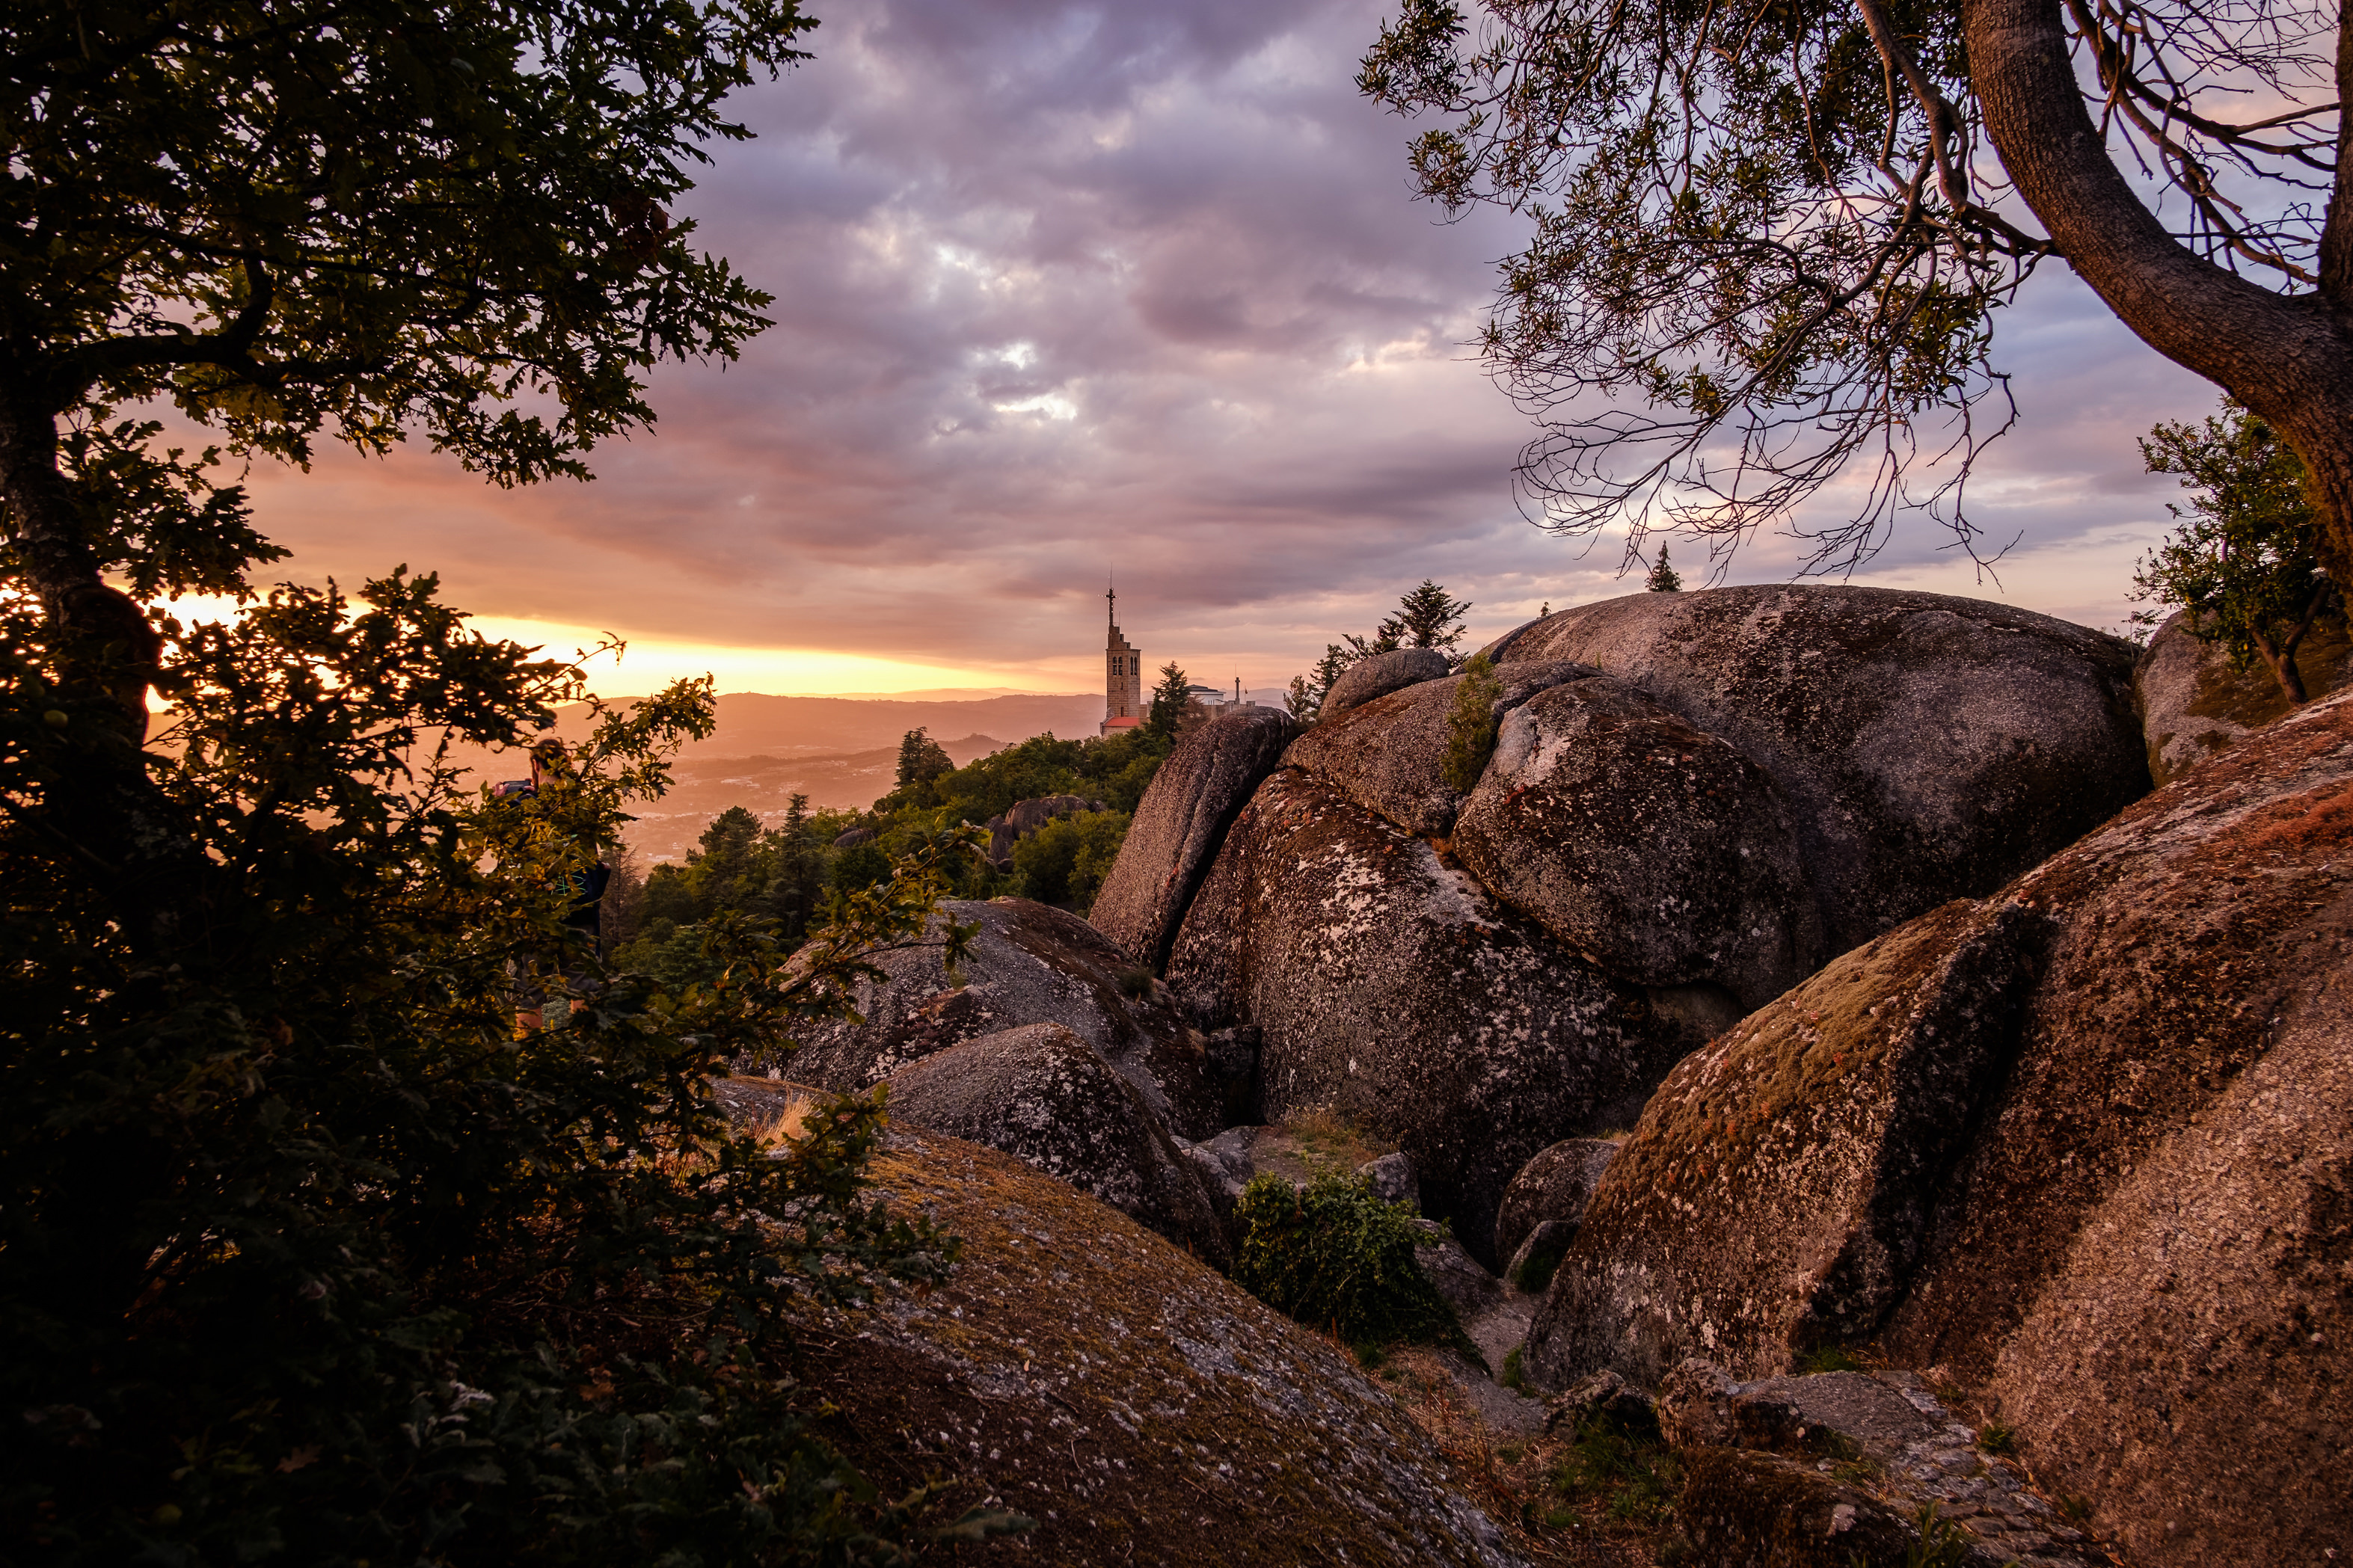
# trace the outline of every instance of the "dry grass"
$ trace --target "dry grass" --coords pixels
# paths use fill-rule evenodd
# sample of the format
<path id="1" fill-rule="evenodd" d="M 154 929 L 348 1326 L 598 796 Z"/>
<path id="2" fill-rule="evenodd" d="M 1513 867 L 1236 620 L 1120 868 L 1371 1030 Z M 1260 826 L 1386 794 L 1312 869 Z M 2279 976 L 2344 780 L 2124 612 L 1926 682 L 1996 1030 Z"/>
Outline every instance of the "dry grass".
<path id="1" fill-rule="evenodd" d="M 798 1140 L 805 1131 L 811 1113 L 817 1109 L 818 1102 L 813 1097 L 795 1097 L 767 1119 L 747 1130 L 748 1136 L 759 1146 L 768 1149 L 779 1149 Z"/>
<path id="2" fill-rule="evenodd" d="M 1295 1143 L 1301 1159 L 1313 1174 L 1348 1173 L 1365 1163 L 1396 1151 L 1395 1143 L 1351 1121 L 1335 1110 L 1318 1107 L 1298 1110 L 1278 1129 Z"/>

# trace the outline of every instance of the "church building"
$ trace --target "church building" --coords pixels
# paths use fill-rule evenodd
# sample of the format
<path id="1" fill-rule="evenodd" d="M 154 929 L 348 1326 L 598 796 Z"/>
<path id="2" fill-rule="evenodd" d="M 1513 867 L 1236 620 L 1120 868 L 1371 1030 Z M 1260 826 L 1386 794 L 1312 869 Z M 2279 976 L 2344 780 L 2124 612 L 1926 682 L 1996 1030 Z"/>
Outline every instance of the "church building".
<path id="1" fill-rule="evenodd" d="M 1126 642 L 1116 622 L 1115 589 L 1106 594 L 1109 604 L 1109 624 L 1106 650 L 1105 715 L 1099 732 L 1105 735 L 1140 728 L 1145 717 L 1141 695 L 1141 653 Z"/>

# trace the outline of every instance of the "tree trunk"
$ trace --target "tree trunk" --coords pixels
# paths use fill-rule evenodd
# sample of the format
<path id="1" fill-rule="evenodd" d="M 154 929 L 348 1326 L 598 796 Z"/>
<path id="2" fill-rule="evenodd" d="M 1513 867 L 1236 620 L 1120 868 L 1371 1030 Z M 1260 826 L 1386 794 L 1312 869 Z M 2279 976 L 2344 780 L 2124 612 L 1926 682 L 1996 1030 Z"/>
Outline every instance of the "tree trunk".
<path id="1" fill-rule="evenodd" d="M 2319 291 L 2291 295 L 2276 294 L 2209 262 L 2171 238 L 2121 174 L 2091 119 L 2070 61 L 2059 0 L 1964 0 L 1964 37 L 1988 133 L 2021 195 L 2074 269 L 2126 325 L 2158 353 L 2215 383 L 2284 434 L 2309 468 L 2323 504 L 2332 572 L 2353 564 L 2353 198 L 2345 153 L 2353 116 L 2340 131 L 2338 170 L 2322 239 Z M 2341 16 L 2337 75 L 2341 96 L 2353 83 L 2353 50 Z"/>
<path id="2" fill-rule="evenodd" d="M 191 979 L 211 955 L 214 868 L 187 824 L 147 773 L 144 754 L 145 700 L 160 642 L 137 605 L 104 582 L 84 534 L 74 498 L 58 465 L 55 418 L 35 404 L 28 389 L 37 380 L 0 364 L 0 381 L 13 395 L 0 395 L 0 502 L 5 502 L 16 552 L 45 611 L 61 698 L 83 717 L 65 731 L 64 779 L 49 792 L 40 828 L 52 846 L 85 866 L 113 905 L 123 931 L 142 959 L 160 969 L 176 964 Z"/>
<path id="3" fill-rule="evenodd" d="M 2308 700 L 2293 656 L 2295 637 L 2277 648 L 2262 632 L 2258 631 L 2252 637 L 2257 649 L 2265 661 L 2284 694 L 2293 705 L 2301 706 Z"/>

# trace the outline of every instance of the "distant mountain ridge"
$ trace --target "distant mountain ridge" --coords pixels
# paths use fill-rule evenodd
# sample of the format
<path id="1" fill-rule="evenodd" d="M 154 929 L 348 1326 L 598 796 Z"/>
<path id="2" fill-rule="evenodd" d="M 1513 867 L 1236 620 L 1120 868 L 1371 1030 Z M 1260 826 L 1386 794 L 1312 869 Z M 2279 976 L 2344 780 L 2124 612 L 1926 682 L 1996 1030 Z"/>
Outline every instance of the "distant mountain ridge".
<path id="1" fill-rule="evenodd" d="M 708 757 L 786 756 L 816 752 L 846 752 L 897 744 L 906 731 L 922 726 L 938 738 L 983 734 L 1018 740 L 1050 732 L 1066 740 L 1094 736 L 1102 721 L 1103 701 L 1100 694 L 1028 694 L 956 700 L 785 696 L 754 693 L 722 693 L 718 700 L 718 727 L 712 738 L 687 748 L 681 761 Z M 559 732 L 572 739 L 586 731 L 582 710 L 568 710 L 559 716 Z"/>

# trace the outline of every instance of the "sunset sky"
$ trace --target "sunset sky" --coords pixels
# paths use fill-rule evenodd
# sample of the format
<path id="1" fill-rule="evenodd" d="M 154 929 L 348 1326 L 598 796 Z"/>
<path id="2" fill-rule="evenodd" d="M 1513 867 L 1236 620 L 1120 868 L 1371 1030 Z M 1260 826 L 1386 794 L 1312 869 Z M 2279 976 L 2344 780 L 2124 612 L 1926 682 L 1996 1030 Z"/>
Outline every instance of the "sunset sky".
<path id="1" fill-rule="evenodd" d="M 1492 214 L 1449 226 L 1407 192 L 1404 125 L 1356 97 L 1351 78 L 1384 13 L 1376 0 L 1168 0 L 1149 6 L 1026 0 L 816 0 L 815 60 L 738 101 L 758 141 L 723 146 L 686 205 L 702 242 L 776 296 L 774 327 L 731 367 L 666 367 L 651 384 L 659 426 L 596 457 L 597 482 L 497 492 L 420 447 L 383 462 L 328 454 L 308 474 L 257 468 L 250 478 L 263 530 L 296 552 L 284 574 L 350 582 L 400 563 L 435 571 L 487 630 L 567 646 L 600 629 L 631 639 L 629 661 L 599 684 L 617 694 L 710 669 L 726 690 L 865 693 L 947 687 L 1069 691 L 1099 688 L 1105 576 L 1117 574 L 1123 626 L 1154 666 L 1173 656 L 1201 680 L 1275 687 L 1428 575 L 1471 600 L 1481 640 L 1537 612 L 1633 590 L 1608 544 L 1583 554 L 1518 517 L 1508 471 L 1528 427 L 1465 350 L 1518 229 Z M 2133 440 L 2156 420 L 2211 411 L 2213 391 L 2142 347 L 2055 268 L 2001 321 L 2000 350 L 2023 419 L 1981 466 L 1974 509 L 1995 535 L 2024 534 L 1995 582 L 1979 583 L 1932 525 L 1904 531 L 1858 581 L 1986 595 L 2106 627 L 2122 619 L 2134 556 L 2162 531 L 2173 481 L 2143 475 Z M 1800 557 L 1787 540 L 1760 539 L 1738 554 L 1728 582 L 1786 580 Z M 1694 545 L 1675 552 L 1693 584 L 1705 568 Z"/>

